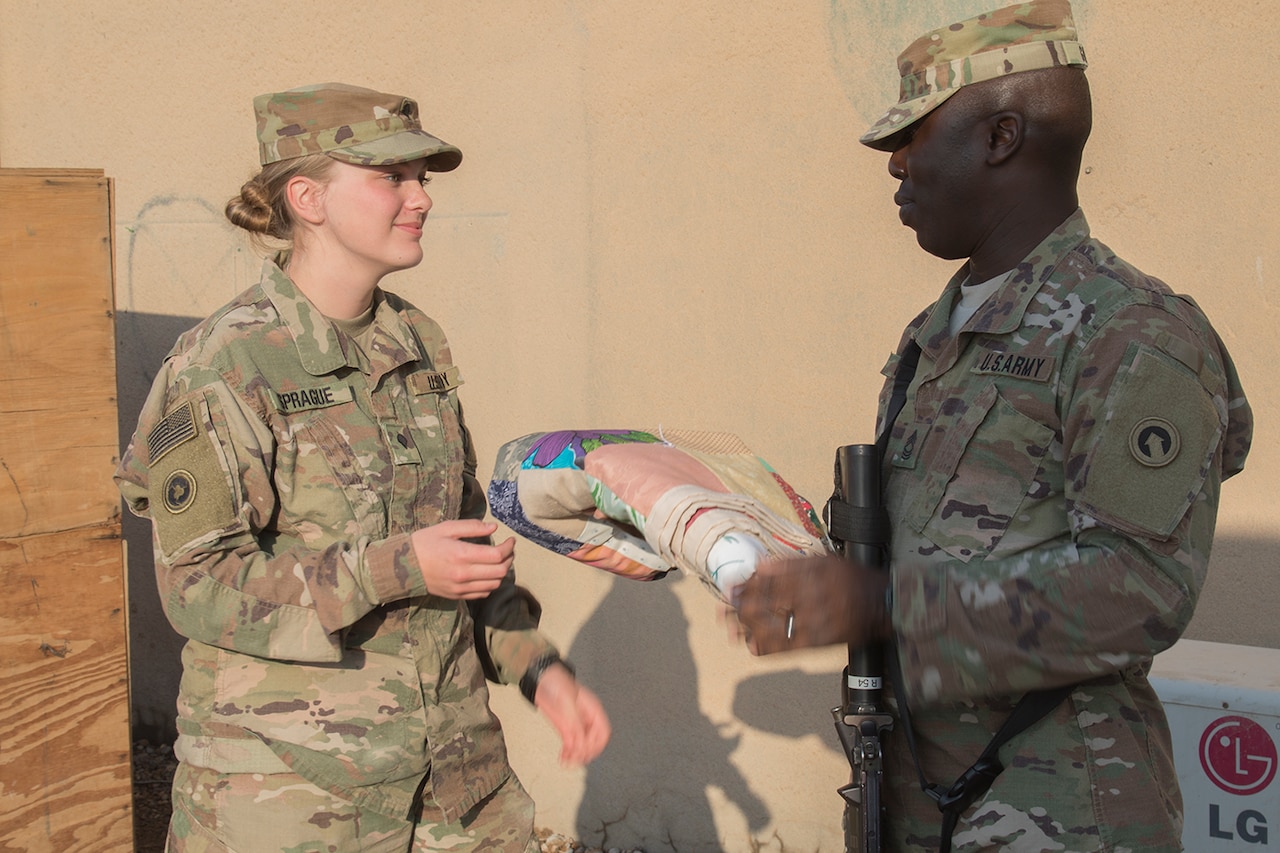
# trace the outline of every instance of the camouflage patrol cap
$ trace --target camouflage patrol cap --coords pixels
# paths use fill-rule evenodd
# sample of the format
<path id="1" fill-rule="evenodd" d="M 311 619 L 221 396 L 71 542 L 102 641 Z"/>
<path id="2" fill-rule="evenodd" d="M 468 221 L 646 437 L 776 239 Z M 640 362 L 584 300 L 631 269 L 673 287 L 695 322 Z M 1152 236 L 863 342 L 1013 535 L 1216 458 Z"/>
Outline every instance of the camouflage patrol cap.
<path id="1" fill-rule="evenodd" d="M 428 171 L 439 172 L 450 171 L 459 165 L 462 156 L 459 149 L 422 130 L 417 102 L 410 98 L 339 83 L 325 83 L 257 96 L 254 100 L 261 165 L 323 152 L 336 160 L 359 165 L 391 165 L 426 157 Z"/>
<path id="2" fill-rule="evenodd" d="M 899 100 L 859 139 L 864 145 L 880 150 L 893 151 L 897 134 L 938 107 L 962 87 L 1019 72 L 1056 67 L 1087 67 L 1083 46 L 1079 43 L 1069 0 L 1029 0 L 933 30 L 913 42 L 897 57 L 901 79 Z"/>

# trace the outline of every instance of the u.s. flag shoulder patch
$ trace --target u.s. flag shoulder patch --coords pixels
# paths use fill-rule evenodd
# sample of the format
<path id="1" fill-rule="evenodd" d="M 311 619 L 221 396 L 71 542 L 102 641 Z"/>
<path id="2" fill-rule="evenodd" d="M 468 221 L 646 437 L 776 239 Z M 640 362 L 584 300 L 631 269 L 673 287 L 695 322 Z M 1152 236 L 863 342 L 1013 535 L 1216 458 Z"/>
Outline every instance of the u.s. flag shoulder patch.
<path id="1" fill-rule="evenodd" d="M 188 401 L 168 415 L 153 428 L 147 437 L 148 463 L 153 466 L 168 453 L 180 445 L 196 437 L 197 431 L 192 403 Z"/>

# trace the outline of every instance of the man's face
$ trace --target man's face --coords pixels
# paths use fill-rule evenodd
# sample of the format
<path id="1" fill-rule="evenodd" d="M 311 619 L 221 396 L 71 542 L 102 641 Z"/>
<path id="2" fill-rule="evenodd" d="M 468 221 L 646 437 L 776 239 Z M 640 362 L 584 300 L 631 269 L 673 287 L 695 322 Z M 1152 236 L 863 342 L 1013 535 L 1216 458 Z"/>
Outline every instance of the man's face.
<path id="1" fill-rule="evenodd" d="M 927 252 L 943 259 L 969 258 L 980 240 L 983 206 L 981 187 L 982 146 L 981 136 L 963 103 L 966 92 L 962 90 L 905 131 L 889 160 L 889 173 L 901 183 L 894 197 L 902 223 L 915 230 L 919 245 Z"/>

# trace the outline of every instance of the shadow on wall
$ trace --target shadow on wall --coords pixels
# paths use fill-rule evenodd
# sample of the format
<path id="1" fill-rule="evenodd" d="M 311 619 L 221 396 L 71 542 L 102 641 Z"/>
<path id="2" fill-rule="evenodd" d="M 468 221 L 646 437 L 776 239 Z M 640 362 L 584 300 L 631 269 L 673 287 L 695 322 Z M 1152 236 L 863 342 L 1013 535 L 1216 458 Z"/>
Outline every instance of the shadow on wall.
<path id="1" fill-rule="evenodd" d="M 767 792 L 756 793 L 736 765 L 752 765 L 752 755 L 738 752 L 738 738 L 728 736 L 699 709 L 698 673 L 688 639 L 689 626 L 675 592 L 663 581 L 645 583 L 613 579 L 610 590 L 575 638 L 568 657 L 592 673 L 590 683 L 610 711 L 614 734 L 608 750 L 588 767 L 575 830 L 581 842 L 594 846 L 702 853 L 722 850 L 713 812 L 725 808 L 708 800 L 707 790 L 715 788 L 740 812 L 754 835 L 782 816 L 770 814 Z M 1188 637 L 1207 641 L 1280 648 L 1280 631 L 1271 615 L 1280 607 L 1280 586 L 1258 571 L 1272 563 L 1277 544 L 1275 540 L 1219 535 L 1213 565 Z M 830 709 L 839 704 L 839 675 L 792 670 L 765 672 L 739 681 L 734 694 L 733 717 L 743 725 L 800 741 L 817 735 L 822 748 L 841 756 Z M 841 806 L 835 790 L 849 781 L 847 775 L 830 779 L 831 802 L 815 804 L 838 820 Z"/>
<path id="2" fill-rule="evenodd" d="M 583 798 L 578 810 L 576 831 L 581 841 L 604 848 L 637 846 L 693 853 L 715 853 L 722 850 L 707 789 L 715 786 L 743 814 L 753 833 L 764 828 L 771 818 L 767 807 L 730 760 L 739 743 L 701 713 L 698 698 L 698 677 L 688 640 L 688 625 L 680 603 L 672 588 L 662 580 L 646 583 L 614 579 L 610 591 L 578 633 L 568 657 L 592 672 L 591 686 L 609 709 L 614 734 L 607 751 L 587 768 Z M 655 730 L 652 723 L 656 715 L 667 724 Z"/>
<path id="3" fill-rule="evenodd" d="M 170 626 L 162 610 L 155 581 L 150 522 L 122 508 L 123 532 L 128 554 L 127 578 L 129 609 L 129 664 L 132 705 L 132 734 L 135 739 L 145 739 L 154 744 L 171 743 L 175 737 L 176 700 L 181 672 L 180 650 L 184 641 Z M 180 334 L 198 323 L 201 318 L 120 312 L 116 316 L 118 417 L 121 454 L 135 431 L 138 415 L 166 353 Z"/>

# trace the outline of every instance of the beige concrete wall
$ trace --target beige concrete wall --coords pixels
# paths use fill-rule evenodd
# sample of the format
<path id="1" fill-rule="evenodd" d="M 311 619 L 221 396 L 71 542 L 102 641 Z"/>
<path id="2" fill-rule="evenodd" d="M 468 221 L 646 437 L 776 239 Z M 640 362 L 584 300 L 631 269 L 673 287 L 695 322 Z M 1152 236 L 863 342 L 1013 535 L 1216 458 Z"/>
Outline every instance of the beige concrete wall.
<path id="1" fill-rule="evenodd" d="M 984 0 L 795 0 L 787 3 L 663 0 L 643 4 L 562 0 L 346 3 L 316 2 L 0 2 L 0 164 L 12 167 L 101 167 L 115 180 L 121 412 L 132 410 L 174 335 L 249 284 L 260 263 L 219 210 L 256 165 L 250 98 L 260 92 L 334 79 L 416 95 L 430 128 L 465 151 L 463 168 L 436 181 L 424 264 L 387 282 L 443 322 L 468 381 L 463 395 L 486 469 L 501 442 L 538 429 L 659 425 L 735 431 L 815 502 L 827 496 L 833 447 L 870 439 L 880 368 L 901 327 L 941 286 L 952 266 L 923 255 L 895 215 L 884 156 L 859 147 L 856 138 L 894 96 L 893 56 L 925 28 L 987 9 Z M 1191 635 L 1203 639 L 1280 647 L 1275 547 L 1280 536 L 1276 326 L 1280 313 L 1280 185 L 1272 149 L 1280 121 L 1255 59 L 1280 48 L 1263 0 L 1224 6 L 1209 25 L 1195 0 L 1076 3 L 1091 63 L 1097 115 L 1081 191 L 1095 233 L 1139 266 L 1196 296 L 1233 350 L 1259 420 L 1250 468 L 1224 490 L 1218 551 Z M 560 830 L 663 850 L 837 849 L 839 802 L 834 790 L 848 775 L 826 711 L 838 698 L 838 651 L 756 661 L 726 640 L 710 598 L 690 579 L 642 585 L 617 581 L 523 545 L 521 576 L 547 603 L 546 629 L 569 650 L 619 723 L 614 745 L 588 772 L 556 768 L 556 738 L 508 689 L 494 699 L 511 735 L 513 762 L 540 803 L 540 822 Z M 149 587 L 145 535 L 132 527 L 135 703 L 139 722 L 160 727 L 172 712 L 173 642 Z"/>

